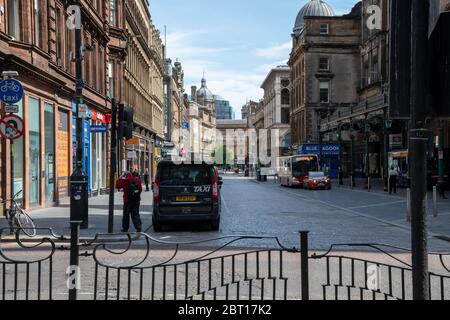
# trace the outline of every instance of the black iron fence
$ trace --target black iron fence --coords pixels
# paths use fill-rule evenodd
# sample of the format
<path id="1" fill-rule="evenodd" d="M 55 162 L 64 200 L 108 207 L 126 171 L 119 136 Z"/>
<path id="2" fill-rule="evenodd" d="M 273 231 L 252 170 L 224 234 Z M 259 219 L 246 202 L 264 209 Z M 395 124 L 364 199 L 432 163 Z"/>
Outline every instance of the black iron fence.
<path id="1" fill-rule="evenodd" d="M 0 230 L 0 300 L 78 299 L 89 300 L 317 300 L 405 300 L 412 299 L 410 252 L 402 248 L 372 244 L 356 244 L 334 245 L 327 252 L 313 253 L 308 249 L 308 232 L 301 232 L 299 248 L 287 248 L 275 237 L 257 237 L 249 236 L 223 237 L 192 242 L 169 242 L 156 239 L 144 234 L 111 235 L 100 234 L 88 242 L 79 241 L 78 225 L 73 223 L 71 239 L 54 235 L 50 229 L 41 229 L 39 234 L 45 231 L 49 235 L 38 240 L 28 238 L 17 231 L 14 239 L 5 239 L 4 230 Z M 450 254 L 433 252 L 430 256 L 430 293 L 433 300 L 450 300 L 450 270 L 448 266 Z M 247 250 L 241 248 L 259 244 L 261 240 L 274 242 L 269 248 Z"/>

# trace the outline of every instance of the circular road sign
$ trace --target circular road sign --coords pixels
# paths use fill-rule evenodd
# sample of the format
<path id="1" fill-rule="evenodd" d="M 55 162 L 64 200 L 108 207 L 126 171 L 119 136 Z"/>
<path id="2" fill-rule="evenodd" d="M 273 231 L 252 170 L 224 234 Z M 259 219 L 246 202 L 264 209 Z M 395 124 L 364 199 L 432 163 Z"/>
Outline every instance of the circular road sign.
<path id="1" fill-rule="evenodd" d="M 23 119 L 16 115 L 9 114 L 11 115 L 6 115 L 4 118 L 0 119 L 0 134 L 4 136 L 4 137 L 8 139 L 13 140 L 20 138 L 24 133 L 24 124 Z"/>
<path id="2" fill-rule="evenodd" d="M 22 84 L 18 81 L 14 79 L 7 79 L 0 81 L 0 101 L 1 101 L 8 105 L 14 104 L 22 100 L 24 94 L 24 90 Z"/>

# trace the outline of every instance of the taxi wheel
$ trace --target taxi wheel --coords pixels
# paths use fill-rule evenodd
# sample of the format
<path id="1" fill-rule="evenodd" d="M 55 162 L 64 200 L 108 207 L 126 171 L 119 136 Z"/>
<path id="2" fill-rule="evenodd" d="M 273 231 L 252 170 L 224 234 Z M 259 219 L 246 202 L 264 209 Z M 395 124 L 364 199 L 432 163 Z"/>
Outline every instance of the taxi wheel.
<path id="1" fill-rule="evenodd" d="M 220 217 L 217 219 L 212 221 L 211 223 L 211 227 L 212 231 L 219 231 L 220 229 Z"/>

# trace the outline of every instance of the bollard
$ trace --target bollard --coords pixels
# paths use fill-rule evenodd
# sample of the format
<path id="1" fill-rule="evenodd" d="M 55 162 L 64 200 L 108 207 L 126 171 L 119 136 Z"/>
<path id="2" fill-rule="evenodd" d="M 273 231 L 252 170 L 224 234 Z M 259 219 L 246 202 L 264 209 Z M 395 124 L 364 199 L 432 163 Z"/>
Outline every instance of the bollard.
<path id="1" fill-rule="evenodd" d="M 371 181 L 369 176 L 368 179 L 367 186 L 368 192 L 371 192 L 371 182 L 369 181 Z"/>
<path id="2" fill-rule="evenodd" d="M 435 218 L 438 217 L 438 201 L 437 188 L 435 185 L 433 188 L 433 215 Z"/>
<path id="3" fill-rule="evenodd" d="M 74 301 L 72 300 L 77 300 L 77 291 L 79 287 L 80 274 L 79 273 L 79 239 L 80 225 L 84 222 L 80 221 L 70 221 L 71 230 L 70 247 L 70 263 L 69 270 L 68 279 L 67 283 L 69 291 L 69 300 Z"/>
<path id="4" fill-rule="evenodd" d="M 406 218 L 407 222 L 411 222 L 411 190 L 409 187 L 407 190 L 407 203 Z"/>
<path id="5" fill-rule="evenodd" d="M 302 301 L 309 301 L 309 254 L 308 235 L 309 231 L 300 231 L 300 238 L 301 260 L 301 283 Z"/>

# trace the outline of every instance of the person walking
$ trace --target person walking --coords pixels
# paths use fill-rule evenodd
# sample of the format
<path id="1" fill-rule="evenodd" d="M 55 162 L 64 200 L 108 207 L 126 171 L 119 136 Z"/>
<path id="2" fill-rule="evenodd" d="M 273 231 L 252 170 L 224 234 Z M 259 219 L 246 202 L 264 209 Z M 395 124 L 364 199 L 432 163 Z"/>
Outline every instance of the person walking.
<path id="1" fill-rule="evenodd" d="M 140 233 L 142 230 L 142 224 L 139 212 L 140 210 L 140 205 L 142 189 L 142 184 L 138 174 L 132 174 L 127 171 L 121 178 L 117 180 L 116 185 L 116 189 L 123 189 L 123 211 L 122 232 L 126 234 L 129 230 L 130 224 L 130 215 L 137 233 Z"/>
<path id="2" fill-rule="evenodd" d="M 397 169 L 393 166 L 391 166 L 391 168 L 389 171 L 389 194 L 393 194 L 392 193 L 396 194 L 397 192 L 397 182 L 399 173 Z"/>
<path id="3" fill-rule="evenodd" d="M 144 183 L 146 187 L 146 192 L 149 192 L 150 191 L 149 184 L 149 173 L 148 169 L 147 169 L 144 174 Z"/>

